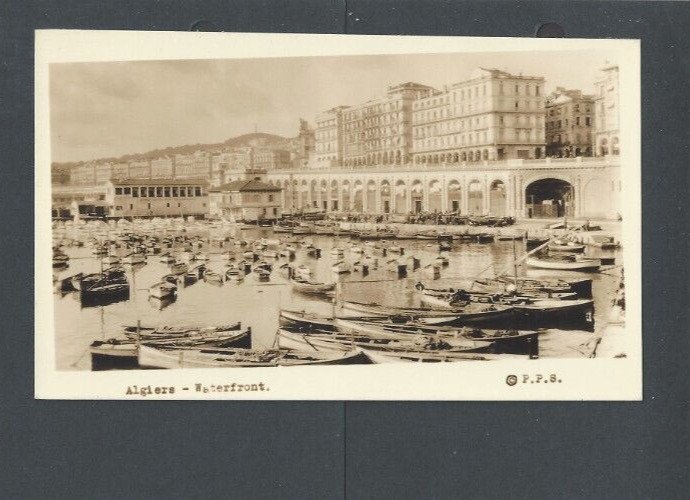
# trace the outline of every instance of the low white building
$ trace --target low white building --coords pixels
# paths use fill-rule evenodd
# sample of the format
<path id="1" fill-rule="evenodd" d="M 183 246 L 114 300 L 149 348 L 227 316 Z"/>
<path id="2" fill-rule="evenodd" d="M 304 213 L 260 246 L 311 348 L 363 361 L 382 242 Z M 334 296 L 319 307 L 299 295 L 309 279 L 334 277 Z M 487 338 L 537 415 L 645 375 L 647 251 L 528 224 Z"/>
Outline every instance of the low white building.
<path id="1" fill-rule="evenodd" d="M 232 221 L 239 221 L 252 222 L 262 220 L 272 220 L 279 219 L 282 215 L 281 206 L 282 202 L 280 194 L 282 189 L 257 179 L 241 179 L 224 184 L 209 191 L 211 215 L 223 217 Z"/>

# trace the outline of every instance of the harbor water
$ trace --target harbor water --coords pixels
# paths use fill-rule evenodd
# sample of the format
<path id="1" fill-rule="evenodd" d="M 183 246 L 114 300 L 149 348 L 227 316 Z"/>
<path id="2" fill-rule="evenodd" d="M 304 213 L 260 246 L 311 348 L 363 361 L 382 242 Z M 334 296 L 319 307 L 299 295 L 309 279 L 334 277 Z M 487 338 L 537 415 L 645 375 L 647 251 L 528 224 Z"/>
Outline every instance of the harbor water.
<path id="1" fill-rule="evenodd" d="M 344 300 L 373 301 L 388 305 L 419 305 L 419 295 L 414 286 L 418 281 L 437 288 L 468 286 L 472 277 L 491 277 L 495 273 L 511 274 L 514 250 L 512 241 L 498 241 L 491 243 L 468 243 L 453 241 L 451 250 L 444 253 L 450 262 L 441 268 L 441 278 L 434 280 L 422 273 L 424 266 L 433 262 L 439 254 L 438 242 L 426 240 L 391 240 L 384 244 L 379 241 L 368 243 L 357 239 L 321 235 L 293 236 L 297 241 L 295 258 L 272 258 L 273 268 L 269 281 L 261 283 L 253 272 L 240 283 L 226 282 L 218 286 L 201 280 L 186 287 L 179 285 L 176 299 L 171 303 L 149 298 L 148 288 L 170 272 L 168 264 L 162 263 L 157 255 L 148 255 L 146 263 L 125 267 L 130 284 L 130 295 L 127 300 L 103 306 L 82 307 L 78 292 L 54 294 L 56 353 L 57 368 L 64 370 L 90 370 L 89 346 L 92 341 L 109 339 L 120 335 L 123 326 L 141 324 L 145 326 L 223 325 L 241 321 L 243 326 L 252 328 L 252 346 L 259 349 L 272 347 L 279 324 L 279 310 L 283 308 L 331 315 L 337 307 L 334 298 L 303 295 L 292 291 L 286 274 L 280 266 L 287 263 L 293 266 L 305 265 L 312 270 L 312 279 L 320 281 L 341 281 L 339 298 Z M 543 272 L 526 270 L 521 265 L 517 271 L 519 276 L 576 278 L 587 277 L 593 279 L 594 318 L 593 331 L 550 329 L 540 337 L 540 357 L 583 357 L 591 355 L 591 343 L 604 324 L 618 280 L 618 272 L 605 273 Z M 360 271 L 337 275 L 330 268 L 338 259 L 331 256 L 331 249 L 338 247 L 344 251 L 344 261 L 351 264 L 362 256 L 349 250 L 354 245 L 371 250 L 371 244 L 402 246 L 405 255 L 420 258 L 421 267 L 417 270 L 408 269 L 407 276 L 402 277 L 387 268 L 386 263 L 400 254 L 375 255 L 379 265 L 365 276 Z M 271 228 L 209 228 L 200 222 L 181 229 L 146 233 L 155 236 L 180 235 L 219 239 L 230 237 L 235 239 L 284 238 L 289 235 L 275 234 Z M 92 273 L 102 270 L 101 258 L 93 255 L 90 247 L 64 246 L 63 251 L 70 257 L 68 268 L 53 272 L 58 281 L 79 272 Z M 200 250 L 208 255 L 207 267 L 224 272 L 226 263 L 223 253 L 234 250 L 240 254 L 249 247 L 235 246 L 232 240 L 222 242 L 207 242 Z M 84 238 L 84 229 L 56 229 L 54 241 Z M 615 257 L 618 265 L 619 253 L 588 247 L 587 255 L 598 257 Z M 321 250 L 321 258 L 309 257 L 302 243 L 305 239 Z M 517 255 L 525 253 L 525 241 L 516 241 Z M 128 252 L 121 248 L 117 253 L 124 255 Z"/>

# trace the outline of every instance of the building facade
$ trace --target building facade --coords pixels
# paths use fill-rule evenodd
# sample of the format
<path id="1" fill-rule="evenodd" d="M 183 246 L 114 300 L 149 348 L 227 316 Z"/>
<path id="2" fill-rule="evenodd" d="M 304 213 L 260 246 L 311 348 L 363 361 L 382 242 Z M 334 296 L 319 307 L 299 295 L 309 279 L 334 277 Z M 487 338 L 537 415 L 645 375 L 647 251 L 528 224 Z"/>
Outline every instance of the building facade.
<path id="1" fill-rule="evenodd" d="M 619 97 L 619 69 L 617 65 L 608 65 L 601 69 L 601 75 L 595 83 L 595 124 L 594 131 L 596 155 L 603 156 L 611 154 L 617 156 L 620 152 Z"/>
<path id="2" fill-rule="evenodd" d="M 342 165 L 343 151 L 343 113 L 350 107 L 346 106 L 339 106 L 323 112 L 316 116 L 315 143 L 315 156 L 313 166 L 316 168 L 327 168 L 338 167 Z"/>
<path id="3" fill-rule="evenodd" d="M 276 220 L 282 216 L 281 197 L 281 188 L 251 177 L 233 181 L 211 189 L 210 194 L 210 215 L 222 217 L 234 222 L 254 222 L 262 220 Z"/>
<path id="4" fill-rule="evenodd" d="M 194 153 L 182 155 L 183 154 L 175 154 L 173 170 L 175 179 L 195 179 L 202 178 L 209 180 L 212 174 L 211 161 L 211 155 L 203 151 L 198 151 Z"/>
<path id="5" fill-rule="evenodd" d="M 268 173 L 267 182 L 282 189 L 282 206 L 287 210 L 318 207 L 328 211 L 357 212 L 376 214 L 407 214 L 421 212 L 452 212 L 464 214 L 507 216 L 519 218 L 554 218 L 558 217 L 617 218 L 621 192 L 620 167 L 617 157 L 610 156 L 603 158 L 588 157 L 568 158 L 519 159 L 470 164 L 461 170 L 452 164 L 435 164 L 398 166 L 394 165 L 355 170 L 346 167 L 321 171 L 307 169 L 299 171 Z"/>
<path id="6" fill-rule="evenodd" d="M 558 87 L 555 92 L 548 96 L 546 102 L 546 121 L 545 125 L 546 141 L 546 155 L 560 157 L 589 156 L 593 155 L 592 140 L 594 120 L 594 97 L 590 95 L 585 95 L 579 90 L 567 90 L 562 87 Z"/>
<path id="7" fill-rule="evenodd" d="M 109 181 L 105 191 L 105 201 L 109 208 L 109 216 L 114 217 L 176 217 L 185 216 L 205 217 L 209 210 L 208 187 L 206 180 L 154 179 L 123 179 Z"/>
<path id="8" fill-rule="evenodd" d="M 509 74 L 501 70 L 480 68 L 475 70 L 469 80 L 457 83 L 421 99 L 414 103 L 412 130 L 413 146 L 413 160 L 415 164 L 458 163 L 488 160 L 540 158 L 544 156 L 545 139 L 544 134 L 544 78 Z"/>
<path id="9" fill-rule="evenodd" d="M 252 151 L 252 159 L 249 164 L 251 168 L 269 171 L 290 169 L 292 166 L 290 152 L 283 149 L 276 149 L 258 148 Z"/>
<path id="10" fill-rule="evenodd" d="M 409 82 L 389 87 L 386 96 L 346 109 L 342 112 L 343 120 L 343 143 L 342 164 L 347 167 L 404 164 L 410 161 L 412 149 L 412 120 L 413 102 L 434 92 L 434 88 L 421 84 Z"/>

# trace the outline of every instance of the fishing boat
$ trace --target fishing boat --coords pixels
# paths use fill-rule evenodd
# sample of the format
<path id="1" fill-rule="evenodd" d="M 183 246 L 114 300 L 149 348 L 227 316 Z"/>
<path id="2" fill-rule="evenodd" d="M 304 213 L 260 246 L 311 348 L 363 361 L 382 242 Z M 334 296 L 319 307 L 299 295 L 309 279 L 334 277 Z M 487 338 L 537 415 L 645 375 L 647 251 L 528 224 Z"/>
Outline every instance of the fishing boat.
<path id="1" fill-rule="evenodd" d="M 547 247 L 550 251 L 557 252 L 561 252 L 580 253 L 585 251 L 585 245 L 577 243 L 573 241 L 556 239 L 549 243 Z"/>
<path id="2" fill-rule="evenodd" d="M 330 255 L 335 258 L 339 258 L 344 256 L 344 252 L 343 249 L 337 247 L 332 249 L 331 248 Z"/>
<path id="3" fill-rule="evenodd" d="M 278 252 L 274 250 L 265 250 L 261 252 L 262 257 L 266 258 L 277 259 L 279 256 Z"/>
<path id="4" fill-rule="evenodd" d="M 168 264 L 174 263 L 176 259 L 169 253 L 165 253 L 161 255 L 160 254 L 159 260 L 160 262 Z"/>
<path id="5" fill-rule="evenodd" d="M 291 281 L 292 290 L 298 292 L 308 294 L 320 294 L 334 290 L 336 285 L 334 282 L 330 283 L 318 282 L 303 278 L 297 277 Z"/>
<path id="6" fill-rule="evenodd" d="M 437 336 L 444 339 L 463 338 L 491 342 L 493 346 L 493 351 L 497 353 L 526 354 L 537 357 L 539 352 L 538 343 L 538 337 L 543 332 L 535 330 L 520 330 L 508 329 L 498 330 L 482 329 L 466 327 L 459 328 L 438 326 L 429 326 L 419 322 L 413 321 L 405 323 L 395 322 L 367 321 L 343 319 L 337 319 L 337 325 L 342 330 L 354 331 L 375 336 L 390 332 L 397 334 L 420 334 Z"/>
<path id="7" fill-rule="evenodd" d="M 126 279 L 112 278 L 104 278 L 100 280 L 86 284 L 82 282 L 80 293 L 80 298 L 82 306 L 87 306 L 104 305 L 128 299 L 130 291 L 130 286 Z"/>
<path id="8" fill-rule="evenodd" d="M 348 264 L 343 261 L 341 261 L 334 263 L 331 267 L 332 271 L 335 273 L 339 274 L 350 273 L 350 268 Z"/>
<path id="9" fill-rule="evenodd" d="M 231 266 L 225 271 L 225 276 L 228 281 L 237 282 L 244 280 L 244 271 L 237 266 Z"/>
<path id="10" fill-rule="evenodd" d="M 300 352 L 274 349 L 270 350 L 259 350 L 224 348 L 189 349 L 169 350 L 157 349 L 142 345 L 138 352 L 138 360 L 139 366 L 149 368 L 165 368 L 169 369 L 182 368 L 248 367 L 279 367 L 314 365 L 328 365 L 361 364 L 368 362 L 368 358 L 359 350 L 354 349 L 347 352 Z"/>
<path id="11" fill-rule="evenodd" d="M 477 243 L 491 243 L 493 242 L 495 237 L 494 234 L 490 233 L 478 233 L 474 235 L 474 238 Z"/>
<path id="12" fill-rule="evenodd" d="M 280 348 L 301 351 L 314 351 L 318 352 L 331 351 L 347 352 L 354 348 L 401 352 L 438 351 L 458 353 L 477 352 L 489 352 L 493 343 L 484 341 L 463 338 L 455 339 L 450 338 L 446 339 L 437 336 L 398 334 L 383 332 L 379 335 L 365 335 L 349 333 L 310 333 L 292 332 L 285 329 L 279 329 L 277 335 L 278 344 Z"/>
<path id="13" fill-rule="evenodd" d="M 530 256 L 525 259 L 525 262 L 528 267 L 539 269 L 552 270 L 589 272 L 595 272 L 600 270 L 601 262 L 599 259 L 585 258 L 577 258 L 573 257 L 569 258 L 565 256 L 561 258 L 555 258 L 551 256 L 547 257 L 540 257 Z"/>
<path id="14" fill-rule="evenodd" d="M 443 266 L 448 266 L 449 264 L 449 260 L 447 256 L 445 255 L 439 254 L 434 260 L 435 263 L 440 265 Z"/>
<path id="15" fill-rule="evenodd" d="M 521 232 L 504 232 L 499 230 L 496 235 L 496 239 L 500 241 L 504 241 L 523 240 L 525 234 Z"/>
<path id="16" fill-rule="evenodd" d="M 203 347 L 208 348 L 251 348 L 251 328 L 245 330 L 210 332 L 189 332 L 184 336 L 170 337 L 166 338 L 146 337 L 142 334 L 140 338 L 132 337 L 117 337 L 102 341 L 94 341 L 90 346 L 90 351 L 93 370 L 101 370 L 117 368 L 138 368 L 138 352 L 141 345 L 159 349 L 170 350 L 177 350 Z"/>
<path id="17" fill-rule="evenodd" d="M 303 311 L 297 311 L 285 309 L 281 309 L 279 313 L 279 320 L 282 325 L 286 325 L 292 328 L 297 328 L 301 331 L 334 331 L 338 330 L 335 319 Z"/>
<path id="18" fill-rule="evenodd" d="M 310 268 L 304 265 L 301 265 L 296 268 L 295 269 L 295 275 L 296 277 L 308 280 L 311 276 L 312 273 Z"/>
<path id="19" fill-rule="evenodd" d="M 407 307 L 383 305 L 374 302 L 366 303 L 351 301 L 342 301 L 343 309 L 362 315 L 375 316 L 382 316 L 392 318 L 399 318 L 406 321 L 417 320 L 428 325 L 491 325 L 502 324 L 512 321 L 514 317 L 514 310 L 512 306 L 497 304 L 470 303 L 450 309 L 434 309 L 427 307 Z"/>
<path id="20" fill-rule="evenodd" d="M 592 298 L 592 278 L 570 279 L 541 279 L 501 275 L 493 278 L 474 280 L 472 287 L 488 291 L 511 291 L 518 290 L 522 293 L 533 294 L 542 293 L 549 294 L 574 292 L 579 296 L 585 298 Z"/>
<path id="21" fill-rule="evenodd" d="M 71 277 L 71 283 L 73 288 L 78 291 L 83 288 L 87 288 L 93 284 L 104 280 L 126 282 L 126 272 L 120 267 L 106 268 L 102 272 L 84 275 L 83 273 L 78 273 Z"/>
<path id="22" fill-rule="evenodd" d="M 309 257 L 318 258 L 321 256 L 321 249 L 318 248 L 312 245 L 308 245 L 305 249 L 306 249 L 306 253 Z"/>
<path id="23" fill-rule="evenodd" d="M 243 325 L 240 321 L 235 323 L 213 326 L 190 325 L 174 326 L 156 326 L 124 325 L 123 330 L 124 334 L 133 339 L 147 340 L 156 339 L 172 339 L 203 336 L 216 336 L 229 334 L 241 330 Z"/>
<path id="24" fill-rule="evenodd" d="M 255 270 L 255 274 L 256 274 L 258 280 L 262 282 L 265 282 L 270 280 L 271 271 L 267 270 L 263 268 L 260 268 Z"/>
<path id="25" fill-rule="evenodd" d="M 53 257 L 52 266 L 54 268 L 63 268 L 68 266 L 69 264 L 69 258 L 66 254 L 59 252 L 61 253 L 54 253 Z"/>
<path id="26" fill-rule="evenodd" d="M 222 285 L 224 281 L 224 275 L 212 269 L 207 268 L 203 274 L 204 281 L 211 284 L 218 285 Z"/>
<path id="27" fill-rule="evenodd" d="M 618 248 L 619 244 L 615 240 L 613 236 L 599 235 L 590 235 L 589 238 L 589 244 L 596 247 L 606 250 L 612 250 Z"/>
<path id="28" fill-rule="evenodd" d="M 360 349 L 373 364 L 402 363 L 435 363 L 448 362 L 471 361 L 486 361 L 502 359 L 505 355 L 497 355 L 481 353 L 438 351 L 406 350 L 407 351 Z"/>
<path id="29" fill-rule="evenodd" d="M 102 258 L 101 260 L 103 264 L 108 265 L 112 265 L 120 263 L 120 259 L 117 255 L 113 254 L 108 254 L 108 255 Z"/>
<path id="30" fill-rule="evenodd" d="M 413 235 L 414 238 L 420 240 L 436 240 L 438 239 L 438 235 L 437 231 L 433 230 L 428 230 L 430 231 L 424 231 L 418 232 L 414 234 Z"/>
<path id="31" fill-rule="evenodd" d="M 387 247 L 387 251 L 390 253 L 393 253 L 402 254 L 404 251 L 403 247 L 395 245 Z"/>
<path id="32" fill-rule="evenodd" d="M 183 262 L 175 262 L 170 266 L 170 270 L 172 274 L 184 274 L 188 272 L 189 270 L 189 265 Z"/>
<path id="33" fill-rule="evenodd" d="M 134 252 L 136 253 L 131 253 L 123 257 L 121 261 L 124 264 L 133 265 L 147 262 L 146 261 L 146 256 L 144 253 Z"/>
<path id="34" fill-rule="evenodd" d="M 177 290 L 177 286 L 174 284 L 164 280 L 149 287 L 149 296 L 154 298 L 161 299 L 166 299 L 172 297 L 176 294 Z"/>

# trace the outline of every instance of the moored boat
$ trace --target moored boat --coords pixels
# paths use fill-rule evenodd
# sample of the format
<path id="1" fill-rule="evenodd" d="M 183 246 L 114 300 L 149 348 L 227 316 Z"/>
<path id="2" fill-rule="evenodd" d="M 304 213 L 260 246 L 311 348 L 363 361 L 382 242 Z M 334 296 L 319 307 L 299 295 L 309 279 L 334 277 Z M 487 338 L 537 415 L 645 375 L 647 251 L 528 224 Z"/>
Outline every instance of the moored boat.
<path id="1" fill-rule="evenodd" d="M 149 296 L 160 299 L 164 299 L 169 298 L 175 295 L 177 291 L 177 285 L 165 280 L 154 284 L 149 287 Z"/>
<path id="2" fill-rule="evenodd" d="M 169 350 L 157 349 L 142 345 L 138 352 L 138 362 L 141 367 L 174 369 L 179 368 L 249 367 L 280 367 L 311 365 L 365 364 L 369 359 L 359 350 L 354 349 L 347 352 L 300 352 L 274 349 L 270 350 L 230 349 L 217 348 L 199 349 Z"/>
<path id="3" fill-rule="evenodd" d="M 320 294 L 334 290 L 336 284 L 334 282 L 328 283 L 312 281 L 311 280 L 297 277 L 293 279 L 291 282 L 292 289 L 298 292 L 308 294 Z"/>
<path id="4" fill-rule="evenodd" d="M 525 259 L 526 266 L 538 269 L 571 271 L 590 272 L 595 272 L 600 270 L 601 262 L 599 259 L 585 258 L 575 259 L 577 258 L 569 259 L 565 258 L 541 257 L 530 256 Z"/>

